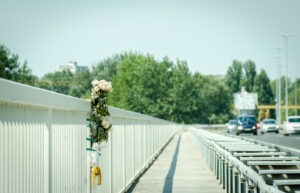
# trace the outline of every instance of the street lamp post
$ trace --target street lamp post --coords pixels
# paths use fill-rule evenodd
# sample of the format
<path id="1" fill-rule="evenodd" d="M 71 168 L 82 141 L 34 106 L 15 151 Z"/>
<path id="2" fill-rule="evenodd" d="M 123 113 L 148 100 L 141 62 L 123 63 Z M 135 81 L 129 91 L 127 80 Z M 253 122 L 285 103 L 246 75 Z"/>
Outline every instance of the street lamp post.
<path id="1" fill-rule="evenodd" d="M 279 119 L 279 108 L 280 102 L 278 98 L 279 98 L 279 92 L 278 88 L 279 88 L 278 84 L 279 82 L 277 77 L 276 82 L 276 90 L 275 88 L 276 92 L 276 100 L 275 98 L 276 106 L 276 123 L 279 125 L 280 124 Z M 276 64 L 276 77 L 278 74 L 278 69 L 277 65 L 278 67 L 279 56 L 274 56 Z"/>
<path id="2" fill-rule="evenodd" d="M 277 106 L 278 110 L 277 108 L 278 118 L 278 124 L 281 124 L 281 51 L 282 47 L 278 47 L 274 48 L 278 51 L 277 64 L 277 75 L 278 77 L 276 83 L 276 91 L 277 95 L 276 100 L 279 102 L 275 103 L 279 106 Z"/>
<path id="3" fill-rule="evenodd" d="M 297 77 L 295 77 L 295 116 L 297 116 L 297 104 L 298 106 L 297 101 Z"/>
<path id="4" fill-rule="evenodd" d="M 285 43 L 286 59 L 286 69 L 285 84 L 285 95 L 286 101 L 285 99 L 286 113 L 286 120 L 287 122 L 288 114 L 288 81 L 287 83 L 288 79 L 288 38 L 291 37 L 291 34 L 282 34 L 284 35 L 280 35 L 285 39 Z"/>

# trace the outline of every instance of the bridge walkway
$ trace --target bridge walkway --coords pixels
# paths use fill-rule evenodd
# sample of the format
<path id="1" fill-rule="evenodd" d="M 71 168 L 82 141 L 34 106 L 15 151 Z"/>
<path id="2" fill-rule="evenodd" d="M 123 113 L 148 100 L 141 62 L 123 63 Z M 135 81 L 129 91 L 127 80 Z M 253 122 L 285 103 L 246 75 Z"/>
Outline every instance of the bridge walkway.
<path id="1" fill-rule="evenodd" d="M 199 149 L 196 145 L 190 138 L 188 132 L 184 132 L 176 135 L 174 137 L 151 166 L 147 170 L 128 191 L 132 193 L 225 193 L 226 191 L 222 189 L 222 187 L 216 179 L 211 170 L 210 170 L 201 154 Z"/>

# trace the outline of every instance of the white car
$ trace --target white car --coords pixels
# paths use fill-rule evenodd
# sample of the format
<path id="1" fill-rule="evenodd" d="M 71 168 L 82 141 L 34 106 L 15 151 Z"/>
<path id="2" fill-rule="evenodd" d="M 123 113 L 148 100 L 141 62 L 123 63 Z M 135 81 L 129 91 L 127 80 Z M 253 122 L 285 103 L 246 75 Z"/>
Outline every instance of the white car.
<path id="1" fill-rule="evenodd" d="M 227 124 L 226 123 L 227 127 L 227 133 L 235 132 L 235 131 L 237 127 L 237 120 L 233 119 L 234 120 L 229 120 Z"/>
<path id="2" fill-rule="evenodd" d="M 264 119 L 260 124 L 261 133 L 272 132 L 278 133 L 279 131 L 279 127 L 280 126 L 276 125 L 276 121 L 273 119 Z"/>
<path id="3" fill-rule="evenodd" d="M 300 116 L 289 116 L 287 120 L 284 124 L 284 135 L 287 136 L 290 134 L 296 133 L 300 133 Z"/>

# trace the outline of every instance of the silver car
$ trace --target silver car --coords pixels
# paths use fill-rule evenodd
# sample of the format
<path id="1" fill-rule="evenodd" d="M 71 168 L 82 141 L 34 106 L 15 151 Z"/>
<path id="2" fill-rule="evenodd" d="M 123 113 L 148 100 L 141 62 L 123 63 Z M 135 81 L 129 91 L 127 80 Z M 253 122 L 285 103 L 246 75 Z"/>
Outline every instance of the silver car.
<path id="1" fill-rule="evenodd" d="M 279 126 L 277 125 L 275 120 L 273 119 L 265 119 L 261 122 L 260 127 L 262 135 L 263 133 L 272 132 L 278 133 L 279 131 Z"/>
<path id="2" fill-rule="evenodd" d="M 286 136 L 290 134 L 296 133 L 300 133 L 300 116 L 289 116 L 287 120 L 284 124 L 284 135 Z"/>
<path id="3" fill-rule="evenodd" d="M 227 124 L 226 123 L 227 127 L 227 133 L 235 132 L 235 131 L 237 127 L 237 120 L 233 119 L 234 120 L 229 120 Z"/>

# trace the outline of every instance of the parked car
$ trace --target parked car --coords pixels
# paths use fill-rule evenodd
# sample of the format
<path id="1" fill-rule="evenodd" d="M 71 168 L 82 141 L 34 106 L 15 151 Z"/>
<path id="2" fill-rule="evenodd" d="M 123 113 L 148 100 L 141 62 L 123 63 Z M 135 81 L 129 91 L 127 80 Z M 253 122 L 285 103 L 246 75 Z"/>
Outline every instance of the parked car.
<path id="1" fill-rule="evenodd" d="M 230 119 L 226 125 L 227 125 L 227 133 L 235 132 L 237 127 L 237 120 L 235 119 L 231 120 Z"/>
<path id="2" fill-rule="evenodd" d="M 287 136 L 290 134 L 299 133 L 300 133 L 300 116 L 289 116 L 287 120 L 284 124 L 284 128 L 283 126 L 284 131 L 284 135 Z"/>
<path id="3" fill-rule="evenodd" d="M 241 116 L 237 117 L 237 126 L 236 135 L 239 135 L 241 133 L 253 133 L 253 135 L 257 135 L 257 126 L 256 117 L 253 115 L 243 115 L 245 116 Z"/>
<path id="4" fill-rule="evenodd" d="M 279 126 L 277 125 L 275 120 L 273 119 L 265 119 L 261 122 L 260 126 L 261 132 L 262 134 L 268 132 L 273 132 L 278 133 L 279 131 Z"/>

